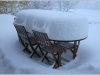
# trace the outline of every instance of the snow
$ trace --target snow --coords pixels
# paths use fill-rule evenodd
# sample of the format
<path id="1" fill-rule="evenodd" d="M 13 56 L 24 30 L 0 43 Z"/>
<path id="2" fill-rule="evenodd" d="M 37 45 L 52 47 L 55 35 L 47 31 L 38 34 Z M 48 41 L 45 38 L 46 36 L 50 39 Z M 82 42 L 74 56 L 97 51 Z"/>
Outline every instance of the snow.
<path id="1" fill-rule="evenodd" d="M 0 74 L 100 74 L 100 45 L 100 34 L 99 36 L 100 28 L 100 20 L 98 20 L 99 16 L 100 16 L 99 11 L 100 13 L 99 9 L 98 11 L 94 10 L 76 9 L 78 10 L 73 10 L 69 12 L 75 12 L 81 14 L 82 14 L 88 17 L 89 21 L 89 29 L 88 38 L 82 41 L 81 42 L 77 53 L 77 57 L 73 60 L 72 60 L 61 67 L 60 67 L 57 69 L 53 69 L 52 66 L 41 62 L 41 58 L 39 58 L 35 56 L 31 59 L 28 54 L 27 54 L 22 51 L 23 47 L 19 42 L 18 39 L 16 31 L 13 25 L 13 20 L 15 16 L 3 14 L 0 14 Z M 94 18 L 95 16 L 95 20 L 94 22 Z M 90 12 L 92 13 L 89 13 Z M 66 56 L 66 53 L 65 54 Z"/>
<path id="2" fill-rule="evenodd" d="M 99 4 L 100 6 L 100 1 L 98 0 L 90 0 L 92 1 L 88 0 L 82 0 L 80 1 L 79 1 L 77 5 L 75 7 L 79 9 L 86 9 L 99 10 L 100 9 Z"/>
<path id="3" fill-rule="evenodd" d="M 32 29 L 35 30 L 41 31 L 42 32 L 46 32 L 48 35 L 50 39 L 57 40 L 77 40 L 85 38 L 88 36 L 88 32 L 89 26 L 87 17 L 80 14 L 69 12 L 52 11 L 48 10 L 37 10 L 30 9 L 26 10 L 23 10 L 18 12 L 16 16 L 16 18 L 14 22 L 14 24 L 23 25 L 26 27 L 27 31 L 32 33 Z"/>

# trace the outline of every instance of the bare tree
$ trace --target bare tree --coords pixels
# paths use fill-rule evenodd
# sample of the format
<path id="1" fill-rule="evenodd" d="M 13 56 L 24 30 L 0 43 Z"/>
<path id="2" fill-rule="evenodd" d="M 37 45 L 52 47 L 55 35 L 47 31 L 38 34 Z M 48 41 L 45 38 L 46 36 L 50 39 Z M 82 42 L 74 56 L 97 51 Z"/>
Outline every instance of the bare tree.
<path id="1" fill-rule="evenodd" d="M 67 12 L 68 11 L 75 6 L 78 2 L 79 1 L 57 1 L 58 6 L 60 11 L 66 11 Z"/>
<path id="2" fill-rule="evenodd" d="M 42 9 L 49 10 L 53 8 L 51 6 L 50 8 L 51 2 L 52 1 L 34 1 L 33 3 L 34 9 Z"/>
<path id="3" fill-rule="evenodd" d="M 19 1 L 19 6 L 21 10 L 24 9 L 29 9 L 30 8 L 29 3 L 29 1 Z"/>
<path id="4" fill-rule="evenodd" d="M 21 0 L 17 1 L 11 0 L 7 0 L 9 1 L 0 1 L 0 12 L 7 13 L 12 13 L 13 14 L 20 10 L 27 9 L 31 9 L 29 8 L 34 9 L 38 9 L 51 10 L 56 10 L 54 9 L 61 11 L 66 11 L 66 12 L 70 9 L 74 7 L 78 2 L 79 1 L 48 1 L 50 0 L 44 1 L 25 1 Z"/>
<path id="5" fill-rule="evenodd" d="M 13 1 L 15 0 L 11 1 L 8 1 L 7 4 L 8 12 L 12 14 L 15 14 L 13 13 L 17 11 L 16 7 L 17 9 L 16 4 L 17 6 L 17 1 Z"/>
<path id="6" fill-rule="evenodd" d="M 6 13 L 7 15 L 7 1 L 0 1 L 0 9 L 1 13 Z"/>

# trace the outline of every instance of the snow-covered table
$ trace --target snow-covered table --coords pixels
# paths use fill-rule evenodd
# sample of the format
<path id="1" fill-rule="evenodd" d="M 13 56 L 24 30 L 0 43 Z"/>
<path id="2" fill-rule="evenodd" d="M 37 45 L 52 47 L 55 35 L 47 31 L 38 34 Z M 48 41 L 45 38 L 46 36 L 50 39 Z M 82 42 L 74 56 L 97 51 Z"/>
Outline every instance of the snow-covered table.
<path id="1" fill-rule="evenodd" d="M 89 29 L 88 21 L 86 17 L 80 14 L 78 14 L 71 12 L 62 12 L 58 11 L 42 10 L 36 10 L 30 9 L 28 10 L 23 10 L 18 12 L 15 19 L 14 24 L 22 25 L 25 26 L 26 30 L 31 33 L 32 33 L 32 29 L 35 30 L 42 32 L 43 32 L 47 33 L 50 39 L 58 41 L 58 45 L 59 43 L 59 41 L 74 41 L 74 43 L 81 42 L 79 41 L 85 39 L 88 35 L 88 27 Z M 73 55 L 74 53 L 74 58 L 76 57 L 76 53 L 78 48 L 76 50 L 76 47 L 74 51 Z M 61 56 L 60 49 L 59 51 L 59 56 Z M 59 65 L 60 67 L 61 63 L 60 61 Z M 61 58 L 57 58 L 60 60 L 61 61 Z"/>
<path id="2" fill-rule="evenodd" d="M 36 10 L 31 9 L 27 10 L 23 10 L 18 12 L 16 16 L 16 18 L 14 22 L 14 24 L 23 25 L 24 25 L 27 31 L 32 33 L 32 29 L 37 30 L 42 32 L 46 32 L 48 34 L 49 38 L 57 40 L 76 40 L 86 38 L 88 35 L 88 27 L 89 27 L 87 18 L 85 16 L 71 12 L 62 12 L 58 11 L 42 10 Z"/>

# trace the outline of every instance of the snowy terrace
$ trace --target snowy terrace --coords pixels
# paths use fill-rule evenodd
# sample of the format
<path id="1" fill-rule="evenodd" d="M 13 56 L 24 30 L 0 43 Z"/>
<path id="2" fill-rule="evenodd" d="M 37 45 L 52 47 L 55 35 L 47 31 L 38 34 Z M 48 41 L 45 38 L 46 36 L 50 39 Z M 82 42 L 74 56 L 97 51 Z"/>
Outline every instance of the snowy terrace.
<path id="1" fill-rule="evenodd" d="M 42 63 L 41 60 L 34 57 L 31 59 L 30 59 L 28 54 L 27 54 L 22 51 L 23 47 L 19 42 L 18 39 L 16 31 L 13 25 L 14 17 L 16 17 L 11 15 L 5 14 L 0 14 L 0 74 L 100 74 L 100 10 L 93 10 L 79 9 L 75 9 L 77 10 L 73 10 L 70 12 L 75 12 L 79 14 L 81 14 L 88 17 L 89 23 L 89 29 L 88 38 L 83 41 L 82 40 L 77 53 L 79 55 L 73 60 L 72 60 L 68 63 L 67 63 L 63 66 L 57 69 L 52 69 L 52 66 Z"/>
<path id="2" fill-rule="evenodd" d="M 58 11 L 42 10 L 36 10 L 30 9 L 28 10 L 23 10 L 17 13 L 16 18 L 14 22 L 14 24 L 20 25 L 24 25 L 27 31 L 32 33 L 32 29 L 35 30 L 43 32 L 46 32 L 48 35 L 50 39 L 57 40 L 67 40 L 65 41 L 70 40 L 68 41 L 73 40 L 77 40 L 85 38 L 88 36 L 88 27 L 89 27 L 87 18 L 84 16 L 83 15 L 70 12 L 62 12 Z"/>

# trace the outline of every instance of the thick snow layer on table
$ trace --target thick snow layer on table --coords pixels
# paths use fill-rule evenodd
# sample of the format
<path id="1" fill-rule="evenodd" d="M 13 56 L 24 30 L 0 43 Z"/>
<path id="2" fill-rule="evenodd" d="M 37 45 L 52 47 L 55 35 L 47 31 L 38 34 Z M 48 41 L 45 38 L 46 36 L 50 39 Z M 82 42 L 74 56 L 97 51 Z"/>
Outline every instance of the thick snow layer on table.
<path id="1" fill-rule="evenodd" d="M 18 12 L 16 16 L 16 18 L 14 22 L 14 24 L 23 25 L 24 25 L 28 32 L 32 32 L 32 28 L 33 30 L 37 30 L 39 31 L 48 33 L 49 38 L 53 39 L 54 40 L 75 40 L 82 39 L 88 36 L 88 29 L 89 25 L 88 24 L 88 20 L 85 16 L 78 14 L 70 12 L 62 12 L 58 11 L 42 10 L 36 10 L 30 9 L 28 10 L 23 10 Z"/>

